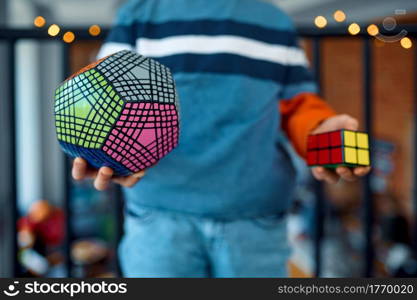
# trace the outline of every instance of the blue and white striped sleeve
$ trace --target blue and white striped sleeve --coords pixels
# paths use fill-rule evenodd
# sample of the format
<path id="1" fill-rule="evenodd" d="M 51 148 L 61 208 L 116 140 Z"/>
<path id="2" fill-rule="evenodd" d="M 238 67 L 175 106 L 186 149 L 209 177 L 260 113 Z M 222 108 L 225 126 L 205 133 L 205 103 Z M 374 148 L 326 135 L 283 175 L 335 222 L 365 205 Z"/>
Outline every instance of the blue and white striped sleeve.
<path id="1" fill-rule="evenodd" d="M 97 56 L 98 59 L 102 58 L 119 51 L 126 50 L 134 51 L 136 47 L 136 40 L 135 25 L 133 16 L 132 11 L 131 2 L 124 5 L 118 10 L 115 22 L 99 52 Z"/>
<path id="2" fill-rule="evenodd" d="M 289 50 L 291 54 L 288 58 L 288 62 L 286 66 L 284 82 L 284 85 L 282 90 L 281 99 L 291 99 L 300 94 L 305 93 L 318 93 L 318 88 L 311 71 L 309 68 L 309 64 L 304 50 L 300 47 L 297 34 L 294 32 L 289 43 Z"/>

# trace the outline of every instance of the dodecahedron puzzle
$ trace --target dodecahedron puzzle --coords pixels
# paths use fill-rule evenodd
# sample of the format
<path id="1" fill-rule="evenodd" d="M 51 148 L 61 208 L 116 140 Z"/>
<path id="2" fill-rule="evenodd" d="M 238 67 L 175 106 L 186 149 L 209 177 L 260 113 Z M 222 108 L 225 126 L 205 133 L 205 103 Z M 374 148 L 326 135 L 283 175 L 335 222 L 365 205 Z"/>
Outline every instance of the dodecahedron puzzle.
<path id="1" fill-rule="evenodd" d="M 370 166 L 370 147 L 369 138 L 367 133 L 342 129 L 344 130 L 341 130 L 312 135 L 308 136 L 307 155 L 307 164 L 310 166 L 322 166 L 332 168 L 340 166 L 356 167 L 357 166 Z"/>
<path id="2" fill-rule="evenodd" d="M 155 164 L 177 146 L 179 135 L 179 107 L 174 81 L 169 69 L 158 62 L 129 51 L 120 51 L 96 62 L 80 70 L 65 81 L 57 88 L 55 98 L 55 122 L 58 141 L 65 152 L 73 157 L 81 157 L 85 159 L 94 167 L 108 166 L 114 170 L 116 175 L 123 176 L 143 170 Z"/>

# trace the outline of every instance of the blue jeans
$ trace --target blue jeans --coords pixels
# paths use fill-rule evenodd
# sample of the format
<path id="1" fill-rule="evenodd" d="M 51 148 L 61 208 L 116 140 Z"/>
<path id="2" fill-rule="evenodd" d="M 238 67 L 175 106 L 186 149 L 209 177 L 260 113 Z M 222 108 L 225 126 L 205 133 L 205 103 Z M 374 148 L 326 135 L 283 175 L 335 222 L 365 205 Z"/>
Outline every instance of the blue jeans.
<path id="1" fill-rule="evenodd" d="M 127 212 L 125 223 L 125 235 L 119 247 L 119 254 L 123 275 L 127 277 L 252 277 L 283 277 L 287 275 L 286 266 L 289 255 L 289 248 L 286 236 L 286 224 L 284 215 L 275 215 L 251 219 L 224 221 L 184 214 L 145 208 L 141 208 L 133 212 Z"/>

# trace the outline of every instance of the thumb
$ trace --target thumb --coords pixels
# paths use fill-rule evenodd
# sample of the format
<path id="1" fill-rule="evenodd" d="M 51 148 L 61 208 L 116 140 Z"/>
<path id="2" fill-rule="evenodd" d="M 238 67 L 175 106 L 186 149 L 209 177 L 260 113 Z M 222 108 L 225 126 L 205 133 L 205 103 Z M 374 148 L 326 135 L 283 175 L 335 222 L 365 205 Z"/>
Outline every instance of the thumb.
<path id="1" fill-rule="evenodd" d="M 348 115 L 340 115 L 337 121 L 338 124 L 336 125 L 342 129 L 354 130 L 354 131 L 358 130 L 359 126 L 359 125 L 358 121 L 354 118 Z"/>

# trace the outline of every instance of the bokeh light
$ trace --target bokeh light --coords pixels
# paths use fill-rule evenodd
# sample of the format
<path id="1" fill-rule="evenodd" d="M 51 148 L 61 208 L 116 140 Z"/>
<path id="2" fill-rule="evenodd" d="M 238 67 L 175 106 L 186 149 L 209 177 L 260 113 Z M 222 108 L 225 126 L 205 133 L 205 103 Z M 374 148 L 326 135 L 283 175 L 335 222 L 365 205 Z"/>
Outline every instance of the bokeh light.
<path id="1" fill-rule="evenodd" d="M 45 26 L 46 22 L 45 18 L 41 16 L 37 16 L 34 20 L 34 26 L 38 27 L 42 27 Z"/>
<path id="2" fill-rule="evenodd" d="M 69 43 L 73 42 L 75 39 L 75 34 L 73 32 L 69 31 L 67 32 L 63 35 L 63 38 L 64 42 Z"/>
<path id="3" fill-rule="evenodd" d="M 372 36 L 375 36 L 379 34 L 379 29 L 377 25 L 373 24 L 372 24 L 368 26 L 367 29 L 368 34 Z"/>
<path id="4" fill-rule="evenodd" d="M 322 16 L 317 16 L 314 21 L 315 25 L 319 28 L 323 28 L 327 26 L 327 22 L 328 23 L 326 18 Z"/>
<path id="5" fill-rule="evenodd" d="M 58 35 L 60 31 L 60 27 L 58 25 L 54 24 L 52 24 L 48 29 L 48 33 L 50 36 L 54 36 Z"/>
<path id="6" fill-rule="evenodd" d="M 341 10 L 337 10 L 337 12 L 336 10 L 333 16 L 334 18 L 337 22 L 342 22 L 346 20 L 346 14 Z"/>
<path id="7" fill-rule="evenodd" d="M 400 43 L 403 48 L 408 49 L 412 48 L 413 44 L 411 39 L 407 37 L 405 37 L 401 39 Z"/>
<path id="8" fill-rule="evenodd" d="M 360 26 L 357 23 L 353 23 L 349 25 L 348 30 L 351 35 L 355 35 L 359 34 L 361 30 Z"/>
<path id="9" fill-rule="evenodd" d="M 94 36 L 98 36 L 101 32 L 101 30 L 100 26 L 96 25 L 93 25 L 89 27 L 89 31 L 90 35 Z"/>

